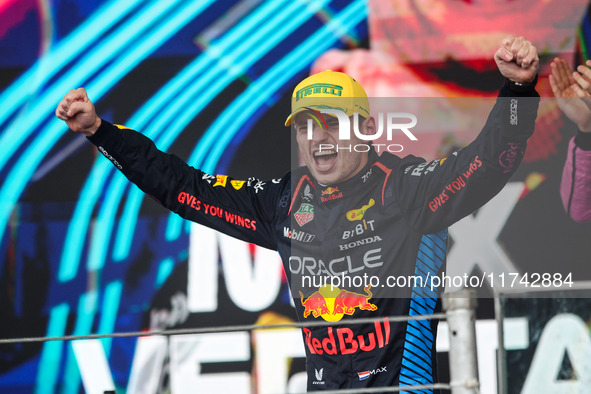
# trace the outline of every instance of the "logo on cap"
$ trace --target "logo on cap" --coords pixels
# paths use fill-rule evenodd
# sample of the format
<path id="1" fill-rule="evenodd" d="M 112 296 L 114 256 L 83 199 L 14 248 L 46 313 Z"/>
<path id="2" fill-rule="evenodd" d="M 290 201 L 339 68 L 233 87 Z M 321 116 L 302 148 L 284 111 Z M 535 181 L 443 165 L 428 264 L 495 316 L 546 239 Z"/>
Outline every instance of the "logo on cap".
<path id="1" fill-rule="evenodd" d="M 323 83 L 315 83 L 317 84 L 308 85 L 302 88 L 296 92 L 296 101 L 304 97 L 314 94 L 319 94 L 321 93 L 334 95 L 340 97 L 342 94 L 343 87 L 338 85 Z"/>

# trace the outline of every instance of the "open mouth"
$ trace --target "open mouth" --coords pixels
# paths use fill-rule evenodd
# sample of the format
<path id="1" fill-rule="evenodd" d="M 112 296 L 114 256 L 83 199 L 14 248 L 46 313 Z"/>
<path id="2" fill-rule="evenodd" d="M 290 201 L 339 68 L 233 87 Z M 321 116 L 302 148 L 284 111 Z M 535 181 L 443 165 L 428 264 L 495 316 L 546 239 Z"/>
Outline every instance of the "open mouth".
<path id="1" fill-rule="evenodd" d="M 334 150 L 320 150 L 322 151 L 317 151 L 313 153 L 313 157 L 315 162 L 316 168 L 319 172 L 327 172 L 331 170 L 334 166 L 338 157 L 338 153 Z"/>

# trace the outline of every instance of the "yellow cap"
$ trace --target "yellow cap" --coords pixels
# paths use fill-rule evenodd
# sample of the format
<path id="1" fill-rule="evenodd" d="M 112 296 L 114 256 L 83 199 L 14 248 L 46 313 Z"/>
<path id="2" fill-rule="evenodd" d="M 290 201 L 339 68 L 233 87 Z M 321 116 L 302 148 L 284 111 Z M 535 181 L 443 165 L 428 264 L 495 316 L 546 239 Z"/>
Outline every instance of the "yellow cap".
<path id="1" fill-rule="evenodd" d="M 290 125 L 294 116 L 299 113 L 308 109 L 320 110 L 323 109 L 338 109 L 343 111 L 347 116 L 351 116 L 356 112 L 365 118 L 369 118 L 369 102 L 366 92 L 360 84 L 347 74 L 330 70 L 328 70 L 310 76 L 299 83 L 294 90 L 292 97 L 292 111 L 285 123 L 286 127 Z"/>

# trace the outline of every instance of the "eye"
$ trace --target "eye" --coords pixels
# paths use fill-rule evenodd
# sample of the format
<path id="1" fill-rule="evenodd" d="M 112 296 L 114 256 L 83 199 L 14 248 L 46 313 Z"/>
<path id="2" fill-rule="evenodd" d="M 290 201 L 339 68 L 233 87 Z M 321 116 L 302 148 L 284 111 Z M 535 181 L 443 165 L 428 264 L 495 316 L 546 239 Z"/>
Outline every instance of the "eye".
<path id="1" fill-rule="evenodd" d="M 339 124 L 338 120 L 329 120 L 331 121 L 327 121 L 327 125 L 329 129 L 334 130 L 334 129 L 338 129 L 339 125 Z"/>
<path id="2" fill-rule="evenodd" d="M 305 131 L 306 127 L 306 125 L 304 123 L 300 122 L 301 123 L 296 123 L 294 127 L 295 127 L 296 132 L 300 132 Z"/>

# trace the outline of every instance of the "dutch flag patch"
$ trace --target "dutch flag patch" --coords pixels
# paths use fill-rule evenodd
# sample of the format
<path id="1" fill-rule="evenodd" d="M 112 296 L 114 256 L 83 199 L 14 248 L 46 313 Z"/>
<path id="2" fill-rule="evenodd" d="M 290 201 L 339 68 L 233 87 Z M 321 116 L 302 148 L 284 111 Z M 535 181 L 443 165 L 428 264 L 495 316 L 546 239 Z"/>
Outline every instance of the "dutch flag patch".
<path id="1" fill-rule="evenodd" d="M 359 380 L 363 380 L 367 379 L 370 375 L 370 373 L 369 371 L 366 371 L 362 372 L 358 372 Z"/>

